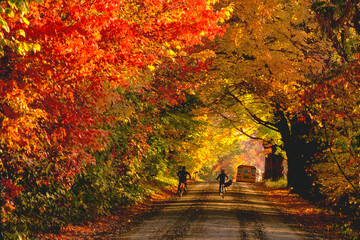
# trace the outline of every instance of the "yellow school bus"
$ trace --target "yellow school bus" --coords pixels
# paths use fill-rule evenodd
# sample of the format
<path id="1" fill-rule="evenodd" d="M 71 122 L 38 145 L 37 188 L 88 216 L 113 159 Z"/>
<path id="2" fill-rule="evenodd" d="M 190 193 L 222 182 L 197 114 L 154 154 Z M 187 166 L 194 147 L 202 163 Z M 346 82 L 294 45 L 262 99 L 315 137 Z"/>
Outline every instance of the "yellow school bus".
<path id="1" fill-rule="evenodd" d="M 256 182 L 257 176 L 257 171 L 256 167 L 249 165 L 239 165 L 237 170 L 236 181 L 237 182 Z"/>

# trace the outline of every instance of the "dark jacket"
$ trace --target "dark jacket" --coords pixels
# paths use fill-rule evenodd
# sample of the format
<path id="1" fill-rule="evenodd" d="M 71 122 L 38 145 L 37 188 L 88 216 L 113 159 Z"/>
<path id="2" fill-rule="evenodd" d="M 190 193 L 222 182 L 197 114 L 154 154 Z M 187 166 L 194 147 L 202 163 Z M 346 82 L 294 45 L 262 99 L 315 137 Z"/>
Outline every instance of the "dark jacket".
<path id="1" fill-rule="evenodd" d="M 228 176 L 224 173 L 220 173 L 216 179 L 216 180 L 220 179 L 220 183 L 225 183 L 225 178 L 228 179 Z"/>
<path id="2" fill-rule="evenodd" d="M 187 175 L 191 176 L 188 172 L 184 170 L 180 170 L 180 172 L 179 170 L 177 174 L 179 178 L 179 181 L 183 182 L 187 181 L 186 180 Z"/>

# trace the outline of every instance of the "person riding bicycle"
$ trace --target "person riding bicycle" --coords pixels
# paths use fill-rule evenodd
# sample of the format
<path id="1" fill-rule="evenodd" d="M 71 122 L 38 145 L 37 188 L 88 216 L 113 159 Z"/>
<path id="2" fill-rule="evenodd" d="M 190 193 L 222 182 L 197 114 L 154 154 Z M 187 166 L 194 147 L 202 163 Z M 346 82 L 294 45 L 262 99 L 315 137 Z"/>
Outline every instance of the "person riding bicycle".
<path id="1" fill-rule="evenodd" d="M 187 168 L 184 166 L 182 166 L 181 170 L 178 171 L 177 175 L 179 179 L 178 190 L 179 192 L 181 183 L 184 183 L 185 187 L 186 190 L 187 188 L 187 176 L 188 174 L 191 180 L 191 176 L 190 173 L 185 170 Z"/>
<path id="2" fill-rule="evenodd" d="M 221 196 L 221 185 L 224 184 L 225 184 L 225 179 L 229 179 L 227 175 L 225 174 L 225 170 L 223 169 L 222 168 L 221 172 L 216 179 L 217 180 L 219 180 L 219 193 Z"/>

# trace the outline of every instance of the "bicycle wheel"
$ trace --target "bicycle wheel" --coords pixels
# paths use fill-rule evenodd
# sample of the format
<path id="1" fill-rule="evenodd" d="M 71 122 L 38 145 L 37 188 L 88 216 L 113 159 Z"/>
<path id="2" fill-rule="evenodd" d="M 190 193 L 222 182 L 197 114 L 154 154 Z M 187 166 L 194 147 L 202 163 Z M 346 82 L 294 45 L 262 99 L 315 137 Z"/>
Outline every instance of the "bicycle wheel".
<path id="1" fill-rule="evenodd" d="M 182 197 L 184 193 L 185 189 L 185 187 L 184 183 L 181 183 L 180 185 L 179 196 Z"/>
<path id="2" fill-rule="evenodd" d="M 221 184 L 221 195 L 223 199 L 225 195 L 225 189 L 224 184 Z"/>

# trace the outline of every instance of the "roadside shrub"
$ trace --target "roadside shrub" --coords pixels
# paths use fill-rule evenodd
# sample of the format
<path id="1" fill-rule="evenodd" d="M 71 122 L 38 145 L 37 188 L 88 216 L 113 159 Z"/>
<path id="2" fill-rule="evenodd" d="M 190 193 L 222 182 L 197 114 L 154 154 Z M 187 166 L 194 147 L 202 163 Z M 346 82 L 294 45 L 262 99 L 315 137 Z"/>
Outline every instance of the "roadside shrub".
<path id="1" fill-rule="evenodd" d="M 287 186 L 287 180 L 284 178 L 282 178 L 276 181 L 266 180 L 265 181 L 265 185 L 270 188 L 286 188 Z"/>
<path id="2" fill-rule="evenodd" d="M 138 177 L 125 173 L 118 173 L 105 164 L 101 164 L 88 166 L 85 171 L 75 177 L 75 181 L 71 188 L 67 188 L 61 184 L 38 187 L 27 186 L 25 190 L 18 195 L 14 200 L 13 210 L 10 212 L 2 213 L 1 239 L 35 239 L 35 235 L 40 232 L 46 232 L 57 233 L 64 227 L 70 223 L 77 225 L 85 224 L 90 219 L 96 216 L 109 214 L 117 211 L 122 207 L 127 206 L 141 200 L 147 193 L 146 188 L 138 183 Z"/>
<path id="3" fill-rule="evenodd" d="M 360 236 L 359 231 L 354 231 L 353 227 L 352 226 L 351 227 L 352 223 L 348 223 L 341 226 L 339 226 L 341 232 L 344 238 L 345 239 L 352 240 L 356 240 L 360 239 Z"/>
<path id="4" fill-rule="evenodd" d="M 45 193 L 39 188 L 34 188 L 29 191 L 23 191 L 18 197 L 14 199 L 14 209 L 11 214 L 7 214 L 6 218 L 2 223 L 3 239 L 20 239 L 24 238 L 31 239 L 31 233 L 38 232 L 59 232 L 61 228 L 68 223 L 67 219 L 71 210 L 69 202 L 66 195 L 66 191 L 61 191 L 65 189 L 57 188 L 48 189 Z M 53 189 L 57 189 L 54 192 Z"/>

